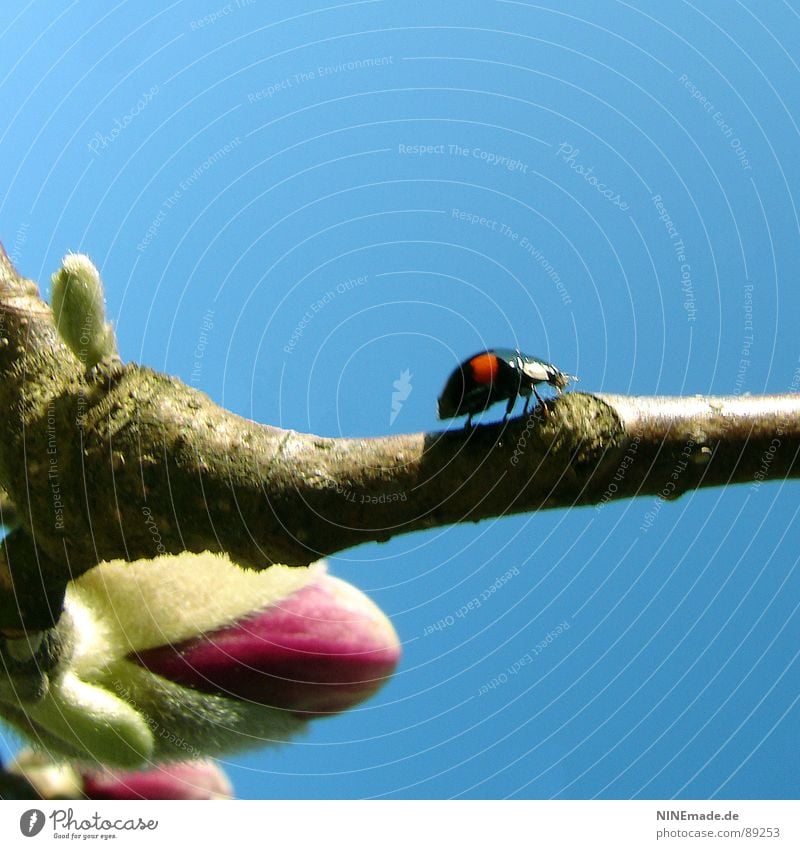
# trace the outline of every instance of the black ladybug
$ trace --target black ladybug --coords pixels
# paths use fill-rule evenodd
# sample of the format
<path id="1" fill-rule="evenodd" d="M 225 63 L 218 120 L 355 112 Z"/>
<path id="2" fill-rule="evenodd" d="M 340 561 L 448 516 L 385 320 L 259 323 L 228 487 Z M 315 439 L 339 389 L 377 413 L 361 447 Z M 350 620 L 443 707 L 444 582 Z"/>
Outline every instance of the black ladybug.
<path id="1" fill-rule="evenodd" d="M 498 401 L 508 400 L 504 420 L 509 416 L 515 404 L 517 396 L 523 396 L 526 400 L 523 415 L 527 412 L 530 395 L 534 395 L 539 403 L 543 403 L 535 387 L 541 383 L 547 383 L 560 391 L 577 378 L 561 371 L 553 365 L 542 360 L 512 349 L 492 349 L 477 353 L 460 364 L 449 377 L 438 400 L 438 416 L 441 420 L 468 414 L 466 427 L 471 426 L 472 415 L 483 411 Z"/>

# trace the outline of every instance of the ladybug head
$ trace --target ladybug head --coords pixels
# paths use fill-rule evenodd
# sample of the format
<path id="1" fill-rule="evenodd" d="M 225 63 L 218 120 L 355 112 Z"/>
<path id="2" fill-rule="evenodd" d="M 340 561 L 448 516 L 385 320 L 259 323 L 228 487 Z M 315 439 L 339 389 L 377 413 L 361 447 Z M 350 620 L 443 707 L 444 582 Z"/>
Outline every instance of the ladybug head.
<path id="1" fill-rule="evenodd" d="M 565 373 L 555 368 L 551 367 L 551 373 L 549 376 L 548 382 L 553 386 L 560 390 L 566 388 L 570 382 L 579 380 L 576 376 Z"/>

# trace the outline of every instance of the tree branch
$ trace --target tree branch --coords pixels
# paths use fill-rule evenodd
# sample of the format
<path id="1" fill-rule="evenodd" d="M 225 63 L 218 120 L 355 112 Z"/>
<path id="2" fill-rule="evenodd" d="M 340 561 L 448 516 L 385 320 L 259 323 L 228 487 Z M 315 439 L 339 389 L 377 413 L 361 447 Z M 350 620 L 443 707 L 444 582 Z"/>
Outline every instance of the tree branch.
<path id="1" fill-rule="evenodd" d="M 16 507 L 6 492 L 0 488 L 0 524 L 8 528 L 15 528 L 20 522 Z"/>
<path id="2" fill-rule="evenodd" d="M 467 430 L 372 439 L 327 439 L 257 424 L 220 408 L 203 394 L 173 378 L 109 357 L 87 371 L 57 336 L 50 308 L 39 299 L 34 284 L 19 278 L 3 252 L 0 265 L 0 482 L 18 508 L 22 526 L 0 552 L 0 629 L 10 634 L 23 627 L 46 627 L 67 581 L 107 558 L 136 559 L 183 551 L 226 551 L 238 562 L 259 569 L 277 561 L 297 566 L 365 541 L 384 541 L 399 533 L 541 509 L 593 504 L 642 495 L 676 498 L 688 489 L 799 476 L 800 400 L 797 395 L 689 398 L 645 398 L 567 393 L 526 417 Z"/>

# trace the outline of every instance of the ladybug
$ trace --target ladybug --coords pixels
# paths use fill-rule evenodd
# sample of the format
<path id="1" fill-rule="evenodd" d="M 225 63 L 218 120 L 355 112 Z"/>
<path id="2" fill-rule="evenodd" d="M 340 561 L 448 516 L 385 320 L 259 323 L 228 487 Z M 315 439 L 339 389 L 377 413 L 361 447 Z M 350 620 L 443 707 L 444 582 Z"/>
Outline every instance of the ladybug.
<path id="1" fill-rule="evenodd" d="M 485 410 L 498 401 L 508 400 L 504 420 L 508 418 L 515 404 L 518 395 L 526 398 L 523 416 L 527 411 L 531 393 L 540 404 L 544 404 L 535 387 L 539 383 L 547 383 L 560 391 L 577 378 L 561 371 L 550 363 L 515 350 L 498 348 L 480 352 L 470 357 L 458 366 L 449 377 L 438 400 L 438 419 L 452 418 L 467 414 L 466 427 L 470 427 L 473 415 Z"/>

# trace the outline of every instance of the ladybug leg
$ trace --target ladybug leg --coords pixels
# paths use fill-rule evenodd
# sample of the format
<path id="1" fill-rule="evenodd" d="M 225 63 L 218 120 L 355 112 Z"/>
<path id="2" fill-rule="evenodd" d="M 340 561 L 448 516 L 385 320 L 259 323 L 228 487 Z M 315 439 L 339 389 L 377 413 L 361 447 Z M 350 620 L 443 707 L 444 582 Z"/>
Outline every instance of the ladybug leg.
<path id="1" fill-rule="evenodd" d="M 506 409 L 504 417 L 504 422 L 506 421 L 511 413 L 516 402 L 516 395 L 512 395 L 509 399 Z"/>
<path id="2" fill-rule="evenodd" d="M 473 427 L 472 424 L 472 419 L 473 413 L 469 412 L 467 420 L 465 424 L 465 430 L 469 430 Z"/>
<path id="3" fill-rule="evenodd" d="M 548 417 L 548 410 L 543 400 L 536 390 L 535 386 L 533 386 L 532 391 L 536 398 L 538 403 L 542 408 L 544 417 Z"/>
<path id="4" fill-rule="evenodd" d="M 525 397 L 525 402 L 523 410 L 523 417 L 527 414 L 529 406 L 530 399 L 530 395 L 529 395 Z"/>

